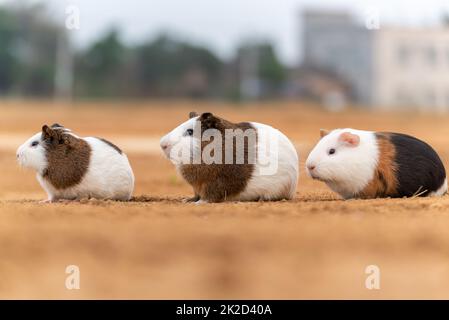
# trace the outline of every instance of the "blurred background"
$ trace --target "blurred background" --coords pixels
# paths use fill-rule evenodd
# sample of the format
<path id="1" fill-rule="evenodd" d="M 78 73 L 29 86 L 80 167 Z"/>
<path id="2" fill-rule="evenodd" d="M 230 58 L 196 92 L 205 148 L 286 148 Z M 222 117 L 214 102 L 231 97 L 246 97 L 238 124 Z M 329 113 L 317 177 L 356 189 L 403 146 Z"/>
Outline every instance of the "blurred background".
<path id="1" fill-rule="evenodd" d="M 194 0 L 186 2 L 181 0 L 121 1 L 0 0 L 0 98 L 39 98 L 72 101 L 92 99 L 128 99 L 167 98 L 210 99 L 234 102 L 268 100 L 295 100 L 312 101 L 331 110 L 339 110 L 350 104 L 370 108 L 408 108 L 439 112 L 449 111 L 449 6 L 443 1 L 363 1 L 343 0 L 333 1 L 283 0 L 281 4 L 272 0 L 220 1 Z"/>

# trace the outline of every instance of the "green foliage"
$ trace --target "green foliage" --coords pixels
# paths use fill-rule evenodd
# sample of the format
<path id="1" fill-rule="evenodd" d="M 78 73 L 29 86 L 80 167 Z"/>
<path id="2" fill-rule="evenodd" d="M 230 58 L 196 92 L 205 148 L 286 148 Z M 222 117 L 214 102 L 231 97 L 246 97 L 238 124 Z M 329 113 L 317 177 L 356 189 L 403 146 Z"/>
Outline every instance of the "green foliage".
<path id="1" fill-rule="evenodd" d="M 286 72 L 284 67 L 278 59 L 275 53 L 273 46 L 270 44 L 263 44 L 258 47 L 259 51 L 259 74 L 260 78 L 270 82 L 270 83 L 278 85 L 284 81 L 286 77 Z"/>
<path id="2" fill-rule="evenodd" d="M 15 94 L 35 96 L 48 96 L 52 94 L 55 68 L 56 50 L 58 35 L 60 31 L 55 25 L 48 20 L 44 10 L 38 6 L 31 6 L 14 10 L 0 9 L 0 93 L 5 94 Z"/>
<path id="3" fill-rule="evenodd" d="M 245 76 L 257 77 L 260 85 L 260 98 L 269 98 L 278 95 L 287 77 L 287 73 L 285 68 L 279 60 L 272 45 L 268 43 L 263 42 L 259 43 L 254 43 L 241 46 L 238 51 L 238 62 L 241 69 L 247 68 L 251 71 Z"/>
<path id="4" fill-rule="evenodd" d="M 84 52 L 80 53 L 77 57 L 75 67 L 77 80 L 76 84 L 81 95 L 98 97 L 99 96 L 113 96 L 121 93 L 116 89 L 123 80 L 122 73 L 125 65 L 127 54 L 127 48 L 122 44 L 118 31 L 114 29 L 107 33 Z"/>
<path id="5" fill-rule="evenodd" d="M 161 36 L 153 41 L 144 44 L 136 48 L 136 54 L 137 58 L 136 62 L 138 66 L 137 75 L 139 83 L 141 84 L 142 94 L 165 95 L 206 95 L 211 83 L 217 82 L 222 67 L 222 63 L 213 53 L 206 49 L 185 43 L 166 36 Z M 190 92 L 189 88 L 188 77 L 190 72 L 193 77 L 198 76 L 196 87 L 193 84 Z M 193 78 L 190 82 L 196 82 Z"/>
<path id="6" fill-rule="evenodd" d="M 15 80 L 14 72 L 17 68 L 18 62 L 14 55 L 14 50 L 15 30 L 17 30 L 17 26 L 13 18 L 6 10 L 0 9 L 0 94 L 6 92 L 10 90 Z"/>
<path id="7" fill-rule="evenodd" d="M 92 76 L 103 78 L 109 77 L 115 74 L 122 64 L 124 60 L 126 50 L 124 46 L 120 41 L 118 32 L 116 30 L 112 30 L 106 34 L 104 38 L 93 44 L 83 56 L 83 60 L 88 71 L 92 73 Z"/>
<path id="8" fill-rule="evenodd" d="M 167 35 L 163 35 L 133 46 L 123 44 L 118 29 L 111 29 L 84 50 L 75 53 L 74 66 L 75 92 L 76 97 L 190 97 L 198 98 L 209 97 L 222 97 L 240 100 L 238 58 L 248 49 L 257 51 L 257 76 L 263 85 L 263 92 L 270 96 L 278 93 L 286 78 L 285 69 L 279 61 L 272 46 L 268 42 L 241 48 L 236 60 L 224 62 L 206 47 L 189 43 Z M 50 18 L 43 6 L 0 7 L 0 95 L 41 96 L 50 97 L 54 95 L 58 44 L 67 30 Z"/>

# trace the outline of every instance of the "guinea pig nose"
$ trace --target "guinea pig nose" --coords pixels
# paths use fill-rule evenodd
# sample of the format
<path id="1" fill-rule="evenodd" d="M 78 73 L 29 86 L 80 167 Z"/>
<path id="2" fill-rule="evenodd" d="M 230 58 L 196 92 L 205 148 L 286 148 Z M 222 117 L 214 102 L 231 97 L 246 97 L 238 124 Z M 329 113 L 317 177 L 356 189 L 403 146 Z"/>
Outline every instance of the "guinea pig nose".
<path id="1" fill-rule="evenodd" d="M 161 143 L 161 148 L 164 150 L 168 148 L 168 144 L 166 143 Z"/>
<path id="2" fill-rule="evenodd" d="M 315 169 L 315 165 L 309 165 L 307 166 L 310 171 L 314 170 Z"/>

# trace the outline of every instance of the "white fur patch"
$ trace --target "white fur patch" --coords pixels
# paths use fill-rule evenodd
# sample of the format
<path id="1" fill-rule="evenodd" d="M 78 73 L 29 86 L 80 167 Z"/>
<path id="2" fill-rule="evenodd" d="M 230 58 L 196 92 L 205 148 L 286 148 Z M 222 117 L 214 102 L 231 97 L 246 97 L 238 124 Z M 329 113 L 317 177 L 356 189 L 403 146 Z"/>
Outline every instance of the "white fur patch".
<path id="1" fill-rule="evenodd" d="M 198 139 L 194 139 L 194 137 L 186 135 L 186 131 L 189 129 L 194 130 L 195 124 L 199 117 L 198 116 L 190 119 L 180 125 L 164 136 L 160 140 L 160 145 L 166 157 L 174 163 L 177 167 L 183 163 L 190 163 L 195 152 L 199 152 L 200 148 L 200 144 Z M 197 133 L 201 134 L 201 129 L 197 127 L 198 131 Z"/>
<path id="2" fill-rule="evenodd" d="M 249 181 L 244 191 L 233 200 L 245 201 L 264 200 L 273 200 L 292 199 L 295 195 L 299 176 L 298 159 L 298 155 L 296 149 L 287 137 L 278 130 L 270 126 L 263 124 L 252 122 L 250 123 L 258 132 L 258 137 L 265 135 L 269 138 L 265 142 L 272 146 L 277 145 L 273 148 L 269 148 L 265 145 L 261 145 L 262 141 L 258 139 L 258 149 L 257 161 L 253 175 Z M 263 163 L 259 162 L 263 158 Z M 266 151 L 265 155 L 261 154 Z M 272 165 L 272 169 L 268 167 Z"/>
<path id="3" fill-rule="evenodd" d="M 46 151 L 43 145 L 42 137 L 42 133 L 40 132 L 34 135 L 19 147 L 16 153 L 18 163 L 23 167 L 32 169 L 38 172 L 38 173 L 42 173 L 47 167 Z M 32 146 L 32 142 L 38 142 L 38 145 Z"/>
<path id="4" fill-rule="evenodd" d="M 374 132 L 358 130 L 348 128 L 334 130 L 320 140 L 311 152 L 306 162 L 306 169 L 312 178 L 324 181 L 333 191 L 338 193 L 344 198 L 352 198 L 364 189 L 373 178 L 379 157 L 379 150 Z M 344 132 L 348 132 L 360 136 L 360 142 L 358 146 L 354 147 L 345 144 L 339 140 L 339 135 Z M 331 149 L 335 150 L 335 154 L 329 154 Z M 311 170 L 312 166 L 315 169 Z"/>

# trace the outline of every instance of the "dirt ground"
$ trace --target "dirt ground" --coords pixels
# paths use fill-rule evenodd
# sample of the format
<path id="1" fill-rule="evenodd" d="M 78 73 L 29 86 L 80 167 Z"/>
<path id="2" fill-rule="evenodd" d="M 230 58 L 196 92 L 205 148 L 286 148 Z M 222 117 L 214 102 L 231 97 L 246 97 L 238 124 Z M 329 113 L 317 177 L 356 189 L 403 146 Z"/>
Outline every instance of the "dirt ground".
<path id="1" fill-rule="evenodd" d="M 257 105 L 228 105 L 220 103 L 163 102 L 115 103 L 84 103 L 68 106 L 47 102 L 1 101 L 0 109 L 0 298 L 66 298 L 209 299 L 229 298 L 242 299 L 272 299 L 357 298 L 368 299 L 391 298 L 449 298 L 449 196 L 436 198 L 358 200 L 342 201 L 324 185 L 307 177 L 303 169 L 308 152 L 317 141 L 320 128 L 353 127 L 362 129 L 404 132 L 417 136 L 433 145 L 447 165 L 449 161 L 449 117 L 407 113 L 390 114 L 356 110 L 335 114 L 322 111 L 316 107 L 294 103 L 268 103 Z M 292 201 L 261 203 L 183 204 L 182 199 L 191 195 L 191 189 L 176 173 L 175 168 L 159 153 L 158 142 L 160 136 L 187 119 L 188 111 L 213 111 L 232 121 L 257 121 L 277 127 L 292 139 L 300 154 L 301 173 L 296 198 Z M 37 183 L 34 173 L 20 169 L 15 160 L 15 149 L 27 138 L 38 131 L 44 123 L 59 122 L 82 136 L 101 136 L 118 144 L 128 155 L 136 176 L 136 201 L 127 203 L 89 201 L 67 204 L 39 204 L 46 195 Z M 65 286 L 67 265 L 75 265 L 80 267 L 80 290 L 68 290 Z M 376 264 L 380 270 L 380 290 L 367 290 L 365 267 Z"/>

